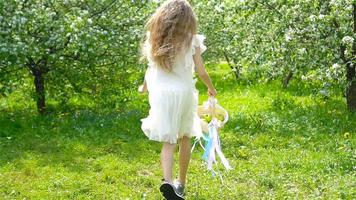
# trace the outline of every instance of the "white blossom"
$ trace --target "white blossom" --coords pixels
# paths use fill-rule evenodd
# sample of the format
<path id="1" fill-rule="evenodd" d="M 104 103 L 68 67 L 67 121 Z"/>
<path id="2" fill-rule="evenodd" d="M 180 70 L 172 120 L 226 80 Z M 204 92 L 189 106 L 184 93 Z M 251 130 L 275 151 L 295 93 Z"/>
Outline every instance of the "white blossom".
<path id="1" fill-rule="evenodd" d="M 82 18 L 81 17 L 77 17 L 77 21 L 80 22 L 82 22 Z"/>
<path id="2" fill-rule="evenodd" d="M 310 15 L 309 18 L 310 21 L 315 22 L 316 16 L 314 15 Z"/>
<path id="3" fill-rule="evenodd" d="M 339 0 L 331 0 L 329 4 L 332 6 L 336 6 L 339 2 Z"/>
<path id="4" fill-rule="evenodd" d="M 215 10 L 218 12 L 223 12 L 223 5 L 217 5 L 216 7 L 215 5 Z"/>
<path id="5" fill-rule="evenodd" d="M 328 91 L 325 89 L 323 89 L 319 91 L 320 94 L 324 96 L 329 96 Z"/>
<path id="6" fill-rule="evenodd" d="M 307 52 L 306 49 L 307 48 L 300 48 L 302 49 L 298 49 L 298 52 L 301 54 L 305 54 Z"/>
<path id="7" fill-rule="evenodd" d="M 317 17 L 321 20 L 325 18 L 325 15 L 321 14 Z"/>
<path id="8" fill-rule="evenodd" d="M 337 63 L 335 63 L 332 65 L 332 69 L 335 70 L 339 69 L 340 67 L 341 66 Z"/>
<path id="9" fill-rule="evenodd" d="M 354 40 L 354 38 L 350 36 L 346 36 L 342 38 L 342 42 L 345 44 L 352 44 Z"/>

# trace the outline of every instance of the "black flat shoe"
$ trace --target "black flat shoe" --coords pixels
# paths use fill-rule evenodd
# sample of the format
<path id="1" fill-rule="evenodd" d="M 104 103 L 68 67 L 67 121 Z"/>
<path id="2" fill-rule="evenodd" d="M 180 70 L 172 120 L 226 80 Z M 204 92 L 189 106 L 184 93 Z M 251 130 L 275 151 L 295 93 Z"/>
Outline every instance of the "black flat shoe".
<path id="1" fill-rule="evenodd" d="M 175 186 L 169 183 L 164 183 L 160 186 L 160 190 L 163 196 L 168 200 L 185 200 L 182 196 L 177 193 L 174 187 Z"/>

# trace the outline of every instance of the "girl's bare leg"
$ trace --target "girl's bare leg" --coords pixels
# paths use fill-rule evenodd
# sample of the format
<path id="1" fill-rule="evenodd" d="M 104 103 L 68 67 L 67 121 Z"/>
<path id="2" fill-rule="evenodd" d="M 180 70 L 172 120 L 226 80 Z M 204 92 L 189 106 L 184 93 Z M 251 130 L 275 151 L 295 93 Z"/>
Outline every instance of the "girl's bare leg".
<path id="1" fill-rule="evenodd" d="M 176 145 L 177 144 L 164 143 L 162 148 L 161 155 L 161 163 L 163 171 L 163 177 L 167 182 L 172 183 L 173 166 L 174 160 L 174 153 Z"/>
<path id="2" fill-rule="evenodd" d="M 191 155 L 191 149 L 190 138 L 186 137 L 184 137 L 180 139 L 179 148 L 179 175 L 178 179 L 181 184 L 184 185 L 185 185 L 186 181 L 186 177 L 189 164 Z"/>

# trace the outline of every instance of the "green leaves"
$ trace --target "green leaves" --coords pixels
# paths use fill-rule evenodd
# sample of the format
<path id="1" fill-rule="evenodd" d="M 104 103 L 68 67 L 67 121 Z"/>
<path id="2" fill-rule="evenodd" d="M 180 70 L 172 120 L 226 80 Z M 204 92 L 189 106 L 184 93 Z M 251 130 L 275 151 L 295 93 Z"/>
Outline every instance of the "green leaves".
<path id="1" fill-rule="evenodd" d="M 45 82 L 48 98 L 65 104 L 69 99 L 84 95 L 105 104 L 109 98 L 123 103 L 128 89 L 135 87 L 142 78 L 145 65 L 139 62 L 139 47 L 145 33 L 144 24 L 160 1 L 144 0 L 123 1 L 111 0 L 98 1 L 92 0 L 73 1 L 75 0 L 57 1 L 34 0 L 24 1 L 11 0 L 0 2 L 0 71 L 1 93 L 13 91 L 19 80 L 32 78 L 33 69 L 46 71 Z M 206 35 L 208 50 L 204 57 L 208 61 L 217 63 L 226 62 L 232 73 L 238 79 L 244 79 L 250 82 L 265 82 L 282 78 L 287 86 L 291 77 L 308 82 L 324 91 L 328 85 L 344 88 L 347 84 L 345 78 L 345 63 L 350 63 L 353 59 L 352 46 L 355 42 L 352 30 L 352 0 L 336 1 L 298 1 L 294 0 L 282 1 L 271 1 L 251 0 L 247 1 L 217 0 L 201 0 L 191 2 L 199 18 L 200 32 Z M 117 105 L 113 101 L 109 105 Z"/>
<path id="2" fill-rule="evenodd" d="M 6 83 L 7 77 L 13 80 L 18 76 L 29 77 L 24 70 L 16 74 L 17 68 L 26 68 L 32 75 L 34 70 L 46 71 L 45 80 L 47 94 L 50 98 L 64 103 L 79 94 L 92 98 L 101 99 L 103 104 L 111 96 L 113 90 L 117 90 L 115 99 L 124 99 L 123 93 L 134 84 L 128 77 L 137 75 L 137 70 L 127 70 L 136 68 L 138 62 L 140 41 L 144 31 L 144 24 L 147 17 L 152 8 L 146 1 L 131 1 L 121 2 L 108 0 L 99 2 L 93 0 L 73 1 L 47 1 L 41 0 L 19 1 L 11 0 L 0 3 L 0 31 L 0 82 Z"/>
<path id="3" fill-rule="evenodd" d="M 234 66 L 240 66 L 242 76 L 255 77 L 250 73 L 257 73 L 260 79 L 273 79 L 287 76 L 291 71 L 297 79 L 311 71 L 320 71 L 321 85 L 330 80 L 328 72 L 332 70 L 335 63 L 342 63 L 340 59 L 340 43 L 348 44 L 348 48 L 345 52 L 347 57 L 351 57 L 351 47 L 353 42 L 352 23 L 352 1 L 299 1 L 262 1 L 258 0 L 246 1 L 195 1 L 195 7 L 199 17 L 201 32 L 206 35 L 209 49 L 207 59 L 216 62 L 222 59 L 228 62 L 232 69 L 236 70 Z M 331 83 L 345 86 L 344 72 L 334 77 Z"/>

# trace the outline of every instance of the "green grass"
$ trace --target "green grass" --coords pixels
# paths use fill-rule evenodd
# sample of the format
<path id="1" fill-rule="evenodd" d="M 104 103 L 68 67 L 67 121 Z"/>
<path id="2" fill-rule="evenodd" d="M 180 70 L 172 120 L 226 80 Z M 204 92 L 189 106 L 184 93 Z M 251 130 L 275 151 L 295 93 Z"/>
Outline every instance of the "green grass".
<path id="1" fill-rule="evenodd" d="M 221 131 L 221 139 L 224 152 L 234 169 L 226 173 L 221 165 L 217 166 L 225 181 L 221 183 L 219 178 L 212 176 L 201 159 L 202 153 L 201 148 L 196 148 L 193 154 L 189 171 L 189 179 L 187 187 L 187 199 L 332 199 L 354 199 L 356 195 L 355 162 L 356 156 L 355 147 L 356 115 L 347 111 L 344 98 L 332 95 L 328 100 L 313 94 L 313 89 L 296 81 L 291 83 L 291 88 L 281 89 L 279 82 L 254 85 L 235 83 L 225 69 L 218 68 L 211 74 L 217 86 L 219 103 L 229 111 L 230 121 Z M 80 110 L 71 112 L 53 113 L 47 116 L 38 116 L 29 110 L 34 105 L 28 101 L 20 103 L 27 98 L 16 93 L 6 99 L 0 99 L 0 178 L 0 199 L 161 199 L 158 189 L 161 177 L 159 158 L 161 144 L 146 139 L 140 129 L 140 119 L 146 116 L 148 111 L 146 96 L 135 95 L 133 90 L 133 99 L 127 111 Z M 197 87 L 201 90 L 200 103 L 207 98 L 205 90 L 199 82 Z"/>

